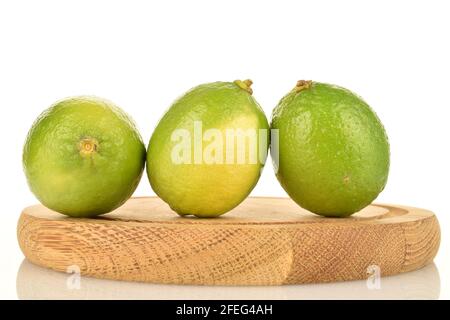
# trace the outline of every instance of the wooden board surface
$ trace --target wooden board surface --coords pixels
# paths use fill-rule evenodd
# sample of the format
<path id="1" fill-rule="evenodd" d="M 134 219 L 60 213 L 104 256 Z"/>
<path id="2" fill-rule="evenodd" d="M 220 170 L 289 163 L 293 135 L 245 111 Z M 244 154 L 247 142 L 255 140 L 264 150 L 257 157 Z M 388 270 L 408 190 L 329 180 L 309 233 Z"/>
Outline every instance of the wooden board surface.
<path id="1" fill-rule="evenodd" d="M 378 268 L 383 276 L 419 269 L 431 262 L 437 253 L 440 241 L 440 231 L 438 221 L 432 212 L 423 209 L 390 205 L 372 205 L 349 218 L 325 218 L 314 215 L 302 209 L 288 198 L 248 198 L 239 206 L 225 215 L 216 219 L 182 218 L 177 215 L 162 201 L 155 197 L 131 198 L 125 205 L 111 213 L 92 219 L 78 219 L 66 217 L 39 205 L 26 208 L 19 219 L 17 233 L 20 246 L 25 256 L 33 263 L 59 271 L 79 269 L 82 275 L 102 278 L 160 283 L 213 285 L 272 285 L 351 280 L 367 278 L 369 273 Z"/>

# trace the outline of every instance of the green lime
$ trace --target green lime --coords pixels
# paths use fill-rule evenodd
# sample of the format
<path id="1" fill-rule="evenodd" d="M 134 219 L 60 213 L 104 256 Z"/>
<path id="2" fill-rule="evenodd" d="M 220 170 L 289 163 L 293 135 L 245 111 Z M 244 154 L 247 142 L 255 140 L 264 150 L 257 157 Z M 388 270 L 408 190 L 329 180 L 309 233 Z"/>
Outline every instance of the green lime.
<path id="1" fill-rule="evenodd" d="M 23 166 L 31 190 L 45 206 L 63 214 L 75 217 L 89 217 L 109 212 L 123 204 L 132 194 L 140 181 L 145 162 L 145 146 L 131 118 L 111 102 L 98 98 L 80 96 L 58 102 L 42 113 L 35 122 L 28 134 L 23 151 Z"/>
<path id="2" fill-rule="evenodd" d="M 180 215 L 194 215 L 200 217 L 214 217 L 225 213 L 235 207 L 246 198 L 258 181 L 268 150 L 269 125 L 261 108 L 252 95 L 251 80 L 230 82 L 217 82 L 205 84 L 193 88 L 175 102 L 164 115 L 158 124 L 150 140 L 147 156 L 147 172 L 152 189 Z"/>
<path id="3" fill-rule="evenodd" d="M 314 213 L 326 216 L 348 216 L 360 210 L 372 202 L 384 188 L 387 181 L 389 168 L 389 142 L 382 123 L 366 102 L 349 90 L 333 85 L 308 81 L 299 81 L 296 87 L 281 100 L 273 112 L 271 129 L 278 129 L 278 148 L 274 144 L 271 150 L 274 159 L 279 159 L 275 165 L 277 178 L 290 197 L 302 207 Z"/>

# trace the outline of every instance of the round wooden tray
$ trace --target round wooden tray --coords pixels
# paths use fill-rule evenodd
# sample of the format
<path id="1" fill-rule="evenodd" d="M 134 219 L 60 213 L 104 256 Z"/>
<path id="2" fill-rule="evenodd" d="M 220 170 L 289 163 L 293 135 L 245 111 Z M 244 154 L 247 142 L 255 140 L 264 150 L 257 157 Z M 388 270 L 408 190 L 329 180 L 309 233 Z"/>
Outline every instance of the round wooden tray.
<path id="1" fill-rule="evenodd" d="M 33 263 L 59 271 L 78 270 L 84 275 L 102 278 L 160 283 L 213 285 L 272 285 L 351 280 L 368 278 L 368 273 L 378 270 L 384 276 L 418 269 L 430 263 L 437 253 L 440 241 L 440 231 L 438 221 L 433 213 L 422 209 L 400 206 L 374 204 L 349 218 L 325 218 L 314 215 L 302 209 L 288 198 L 264 198 L 250 197 L 232 211 L 219 218 L 207 219 L 179 217 L 161 200 L 155 197 L 131 198 L 126 204 L 111 213 L 93 219 L 79 219 L 66 217 L 39 205 L 28 207 L 23 212 L 18 223 L 18 240 L 24 255 Z"/>

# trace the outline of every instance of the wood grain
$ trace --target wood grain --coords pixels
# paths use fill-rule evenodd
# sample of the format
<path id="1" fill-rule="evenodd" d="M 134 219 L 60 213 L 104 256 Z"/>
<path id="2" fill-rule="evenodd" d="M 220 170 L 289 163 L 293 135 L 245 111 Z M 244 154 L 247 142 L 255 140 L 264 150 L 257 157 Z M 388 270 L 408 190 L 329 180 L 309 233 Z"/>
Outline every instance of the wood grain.
<path id="1" fill-rule="evenodd" d="M 419 269 L 432 261 L 438 251 L 440 240 L 439 224 L 434 214 L 427 210 L 403 206 L 383 205 L 372 205 L 349 218 L 325 218 L 314 215 L 302 209 L 288 198 L 248 198 L 239 206 L 224 216 L 214 219 L 182 218 L 173 213 L 167 205 L 156 197 L 130 199 L 125 205 L 111 213 L 92 219 L 78 219 L 66 217 L 39 205 L 25 208 L 19 220 L 17 232 L 20 246 L 25 256 L 34 264 L 65 272 L 69 266 L 78 266 L 84 275 L 102 278 L 160 283 L 213 285 L 272 285 L 323 282 L 363 279 L 368 277 L 367 268 L 372 265 L 378 266 L 383 276 Z"/>

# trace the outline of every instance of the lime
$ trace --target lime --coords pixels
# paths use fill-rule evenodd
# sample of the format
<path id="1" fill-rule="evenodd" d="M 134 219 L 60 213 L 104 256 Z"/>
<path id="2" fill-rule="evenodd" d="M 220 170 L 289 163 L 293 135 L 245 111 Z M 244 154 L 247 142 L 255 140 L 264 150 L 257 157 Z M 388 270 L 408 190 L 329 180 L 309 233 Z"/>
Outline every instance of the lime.
<path id="1" fill-rule="evenodd" d="M 197 86 L 175 101 L 159 122 L 150 140 L 147 156 L 147 173 L 152 188 L 174 211 L 181 215 L 194 215 L 200 217 L 213 217 L 223 214 L 236 206 L 246 198 L 257 182 L 264 164 L 268 148 L 269 126 L 263 111 L 252 95 L 251 80 L 230 82 L 215 82 Z"/>
<path id="2" fill-rule="evenodd" d="M 40 201 L 47 207 L 63 214 L 76 217 L 89 217 L 109 212 L 123 204 L 133 193 L 139 182 L 145 163 L 145 146 L 132 120 L 120 109 L 110 102 L 99 98 L 82 96 L 71 98 L 58 102 L 42 113 L 35 122 L 28 134 L 23 151 L 23 166 L 31 190 Z"/>
<path id="3" fill-rule="evenodd" d="M 389 143 L 382 123 L 366 102 L 349 90 L 333 85 L 308 81 L 299 81 L 296 87 L 281 100 L 273 112 L 271 127 L 278 130 L 278 148 L 272 147 L 273 158 L 279 160 L 275 165 L 277 178 L 290 197 L 302 207 L 314 213 L 326 216 L 348 216 L 360 210 L 372 202 L 384 188 L 387 181 L 389 166 Z"/>

